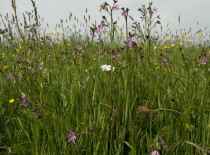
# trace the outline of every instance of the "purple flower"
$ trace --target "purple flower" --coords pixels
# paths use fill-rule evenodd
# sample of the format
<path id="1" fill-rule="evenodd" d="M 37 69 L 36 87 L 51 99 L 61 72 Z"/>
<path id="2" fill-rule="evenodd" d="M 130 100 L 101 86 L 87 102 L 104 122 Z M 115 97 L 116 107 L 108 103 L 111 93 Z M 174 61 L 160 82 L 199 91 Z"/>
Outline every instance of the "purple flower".
<path id="1" fill-rule="evenodd" d="M 152 155 L 159 155 L 159 152 L 155 150 L 156 151 L 152 151 L 151 154 Z"/>
<path id="2" fill-rule="evenodd" d="M 208 60 L 208 58 L 207 60 L 205 56 L 203 60 L 200 60 L 200 63 L 203 65 L 205 65 Z"/>
<path id="3" fill-rule="evenodd" d="M 14 77 L 11 73 L 7 75 L 9 76 L 6 78 L 10 78 L 14 79 Z"/>
<path id="4" fill-rule="evenodd" d="M 123 16 L 127 15 L 126 14 L 126 12 L 124 11 L 120 14 Z"/>
<path id="5" fill-rule="evenodd" d="M 72 142 L 74 144 L 75 144 L 76 136 L 76 135 L 71 129 L 68 135 L 68 139 L 69 138 L 67 142 L 67 143 Z"/>
<path id="6" fill-rule="evenodd" d="M 155 6 L 152 10 L 153 13 L 157 12 L 158 8 L 155 8 Z"/>
<path id="7" fill-rule="evenodd" d="M 93 32 L 91 30 L 90 35 L 93 36 Z"/>
<path id="8" fill-rule="evenodd" d="M 113 11 L 116 11 L 120 9 L 119 6 L 120 5 L 114 5 L 113 7 Z"/>
<path id="9" fill-rule="evenodd" d="M 165 66 L 169 65 L 168 64 L 167 59 L 164 59 L 162 64 Z"/>

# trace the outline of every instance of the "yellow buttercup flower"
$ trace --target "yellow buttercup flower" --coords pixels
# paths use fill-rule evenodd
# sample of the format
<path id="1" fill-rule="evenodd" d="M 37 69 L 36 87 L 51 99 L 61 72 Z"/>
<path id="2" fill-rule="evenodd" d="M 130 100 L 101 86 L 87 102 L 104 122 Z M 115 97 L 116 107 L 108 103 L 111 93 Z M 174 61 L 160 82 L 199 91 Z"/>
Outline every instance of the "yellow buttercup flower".
<path id="1" fill-rule="evenodd" d="M 188 41 L 191 42 L 191 40 Z"/>
<path id="2" fill-rule="evenodd" d="M 122 42 L 122 45 L 124 45 L 124 42 Z"/>
<path id="3" fill-rule="evenodd" d="M 198 33 L 202 35 L 204 33 L 201 31 Z"/>
<path id="4" fill-rule="evenodd" d="M 5 56 L 5 53 L 2 53 L 2 58 L 6 57 Z"/>
<path id="5" fill-rule="evenodd" d="M 174 44 L 171 44 L 171 47 L 174 47 Z"/>
<path id="6" fill-rule="evenodd" d="M 189 36 L 187 35 L 183 36 L 186 38 Z"/>
<path id="7" fill-rule="evenodd" d="M 167 40 L 170 38 L 166 37 L 166 41 Z"/>
<path id="8" fill-rule="evenodd" d="M 122 30 L 122 27 L 120 27 L 120 30 Z"/>
<path id="9" fill-rule="evenodd" d="M 10 99 L 9 102 L 9 103 L 13 103 L 15 100 L 14 99 Z"/>
<path id="10" fill-rule="evenodd" d="M 115 25 L 115 27 L 118 27 L 118 25 Z"/>
<path id="11" fill-rule="evenodd" d="M 93 58 L 94 62 L 96 59 L 97 58 Z"/>
<path id="12" fill-rule="evenodd" d="M 124 35 L 123 31 L 122 33 L 121 31 L 121 35 Z"/>
<path id="13" fill-rule="evenodd" d="M 86 70 L 85 68 L 85 72 L 88 72 L 87 68 Z"/>
<path id="14" fill-rule="evenodd" d="M 6 69 L 8 68 L 8 65 L 7 65 L 2 68 Z"/>
<path id="15" fill-rule="evenodd" d="M 154 50 L 158 49 L 157 48 L 157 46 L 154 46 Z"/>
<path id="16" fill-rule="evenodd" d="M 15 41 L 17 40 L 13 40 L 13 43 L 17 42 Z"/>
<path id="17" fill-rule="evenodd" d="M 182 42 L 178 42 L 179 45 L 182 45 Z"/>

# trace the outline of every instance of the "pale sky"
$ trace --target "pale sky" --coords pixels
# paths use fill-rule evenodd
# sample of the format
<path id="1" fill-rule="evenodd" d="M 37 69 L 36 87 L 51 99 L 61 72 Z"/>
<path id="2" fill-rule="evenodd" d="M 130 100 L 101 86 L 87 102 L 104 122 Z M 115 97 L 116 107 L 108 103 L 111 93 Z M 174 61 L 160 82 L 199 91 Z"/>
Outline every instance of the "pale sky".
<path id="1" fill-rule="evenodd" d="M 173 30 L 178 30 L 178 16 L 181 15 L 181 28 L 186 28 L 187 30 L 190 28 L 195 31 L 207 29 L 209 32 L 210 28 L 210 0 L 153 0 L 153 7 L 159 8 L 157 15 L 160 15 L 163 27 L 166 27 L 167 23 L 169 23 L 169 28 Z M 109 4 L 113 4 L 111 0 L 35 0 L 36 5 L 38 10 L 38 14 L 45 19 L 43 20 L 51 26 L 52 31 L 54 30 L 55 24 L 60 22 L 60 19 L 65 19 L 69 17 L 69 13 L 72 12 L 73 16 L 79 17 L 79 21 L 84 21 L 83 17 L 85 13 L 85 9 L 88 8 L 88 14 L 90 14 L 92 23 L 95 19 L 99 23 L 101 20 L 102 15 L 106 15 L 109 20 L 108 15 L 105 11 L 99 12 L 100 5 L 104 2 L 108 2 Z M 137 10 L 143 3 L 147 6 L 150 1 L 146 0 L 118 0 L 119 7 L 125 7 L 130 9 L 130 14 L 135 20 L 140 21 L 140 14 Z M 30 0 L 16 0 L 17 7 L 17 11 L 20 18 L 22 18 L 22 13 L 26 11 L 31 11 L 33 8 Z M 3 16 L 7 13 L 12 14 L 11 0 L 0 0 L 0 12 Z M 115 21 L 119 15 L 121 21 L 118 26 L 122 26 L 120 24 L 125 19 L 121 15 L 121 10 L 117 10 L 119 11 L 114 12 L 116 19 L 115 17 Z M 2 28 L 2 25 L 0 25 L 0 28 Z M 197 26 L 197 21 L 199 23 Z"/>

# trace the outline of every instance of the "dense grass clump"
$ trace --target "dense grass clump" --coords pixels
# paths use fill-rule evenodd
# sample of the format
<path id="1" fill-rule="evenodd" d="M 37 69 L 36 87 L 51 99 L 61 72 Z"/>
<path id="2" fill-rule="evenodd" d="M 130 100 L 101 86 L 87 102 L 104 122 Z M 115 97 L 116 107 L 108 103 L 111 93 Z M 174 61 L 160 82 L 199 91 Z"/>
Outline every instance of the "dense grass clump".
<path id="1" fill-rule="evenodd" d="M 157 10 L 150 2 L 148 7 L 143 5 L 139 10 L 142 21 L 137 23 L 129 14 L 129 9 L 122 8 L 122 15 L 125 19 L 125 27 L 119 27 L 113 18 L 113 14 L 118 12 L 119 8 L 116 0 L 112 6 L 105 2 L 100 7 L 101 11 L 105 11 L 109 16 L 103 16 L 100 24 L 93 24 L 90 30 L 90 34 L 82 35 L 78 32 L 67 32 L 67 28 L 62 27 L 63 19 L 60 26 L 63 31 L 56 33 L 46 33 L 46 30 L 41 28 L 39 18 L 35 4 L 33 0 L 34 11 L 24 16 L 24 24 L 19 23 L 16 13 L 16 7 L 15 0 L 11 0 L 14 12 L 12 20 L 8 15 L 4 21 L 5 28 L 0 30 L 1 37 L 0 48 L 0 141 L 0 154 L 16 153 L 21 155 L 26 154 L 126 154 L 134 155 L 145 154 L 185 155 L 194 154 L 210 154 L 210 67 L 209 63 L 210 55 L 210 45 L 208 39 L 204 38 L 208 33 L 199 29 L 195 38 L 189 31 L 178 35 L 152 33 L 152 29 L 160 23 L 160 17 L 156 15 Z M 135 23 L 130 27 L 127 20 L 131 20 Z M 85 17 L 86 24 L 89 19 Z"/>

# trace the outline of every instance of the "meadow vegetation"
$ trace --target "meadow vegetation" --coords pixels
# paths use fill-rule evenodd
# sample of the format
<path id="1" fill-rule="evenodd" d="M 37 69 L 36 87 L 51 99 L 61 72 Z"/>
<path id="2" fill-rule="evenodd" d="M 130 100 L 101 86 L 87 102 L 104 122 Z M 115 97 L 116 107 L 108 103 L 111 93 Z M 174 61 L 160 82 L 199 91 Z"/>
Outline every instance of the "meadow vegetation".
<path id="1" fill-rule="evenodd" d="M 209 62 L 210 56 L 210 46 L 209 37 L 210 33 L 206 30 L 198 30 L 196 34 L 179 29 L 176 34 L 168 32 L 155 33 L 156 27 L 161 27 L 161 20 L 152 2 L 139 8 L 137 12 L 140 18 L 136 21 L 129 14 L 129 9 L 119 6 L 116 0 L 111 4 L 104 2 L 100 7 L 100 11 L 105 13 L 100 24 L 94 23 L 89 25 L 90 17 L 87 10 L 81 27 L 87 30 L 83 35 L 73 27 L 64 27 L 64 22 L 79 20 L 70 13 L 69 19 L 61 20 L 57 26 L 60 30 L 54 33 L 48 33 L 46 28 L 41 27 L 41 19 L 37 12 L 35 2 L 31 0 L 34 10 L 23 14 L 23 20 L 21 24 L 22 17 L 17 17 L 15 0 L 12 0 L 13 15 L 1 15 L 0 48 L 0 154 L 85 154 L 119 154 L 142 155 L 148 154 L 157 155 L 161 154 L 168 155 L 179 155 L 200 154 L 207 155 L 210 151 L 210 66 Z M 119 14 L 124 21 L 124 25 L 119 25 L 112 14 Z"/>

